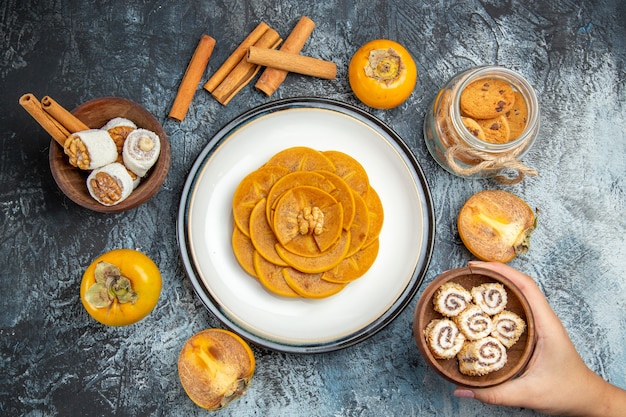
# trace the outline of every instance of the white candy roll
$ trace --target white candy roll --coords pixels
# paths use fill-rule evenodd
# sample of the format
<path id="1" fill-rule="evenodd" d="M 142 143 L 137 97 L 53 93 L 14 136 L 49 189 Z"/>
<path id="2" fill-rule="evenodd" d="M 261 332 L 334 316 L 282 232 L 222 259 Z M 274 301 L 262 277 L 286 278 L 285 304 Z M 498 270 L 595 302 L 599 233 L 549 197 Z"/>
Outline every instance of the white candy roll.
<path id="1" fill-rule="evenodd" d="M 126 139 L 129 134 L 137 128 L 136 124 L 130 120 L 122 117 L 117 117 L 108 121 L 101 129 L 107 131 L 116 144 L 118 154 L 121 155 L 123 151 L 123 147 Z"/>
<path id="2" fill-rule="evenodd" d="M 118 204 L 126 199 L 132 192 L 134 188 L 133 179 L 124 165 L 118 162 L 114 162 L 91 172 L 87 179 L 87 187 L 91 196 L 100 203 L 106 206 L 112 206 Z"/>
<path id="3" fill-rule="evenodd" d="M 500 341 L 505 347 L 510 348 L 517 342 L 523 333 L 526 327 L 524 320 L 514 312 L 506 310 L 504 310 L 492 318 L 493 328 L 491 335 Z"/>
<path id="4" fill-rule="evenodd" d="M 64 152 L 68 155 L 70 164 L 81 169 L 88 170 L 96 169 L 116 161 L 118 154 L 116 144 L 107 131 L 99 129 L 90 129 L 74 133 L 67 138 L 64 145 Z"/>
<path id="5" fill-rule="evenodd" d="M 499 283 L 486 283 L 472 288 L 471 293 L 475 304 L 479 306 L 484 312 L 490 315 L 494 315 L 499 313 L 505 309 L 508 301 L 507 293 L 503 285 Z"/>
<path id="6" fill-rule="evenodd" d="M 466 339 L 464 335 L 460 331 L 455 323 L 449 319 L 434 319 L 429 323 L 424 331 L 424 335 L 431 353 L 438 359 L 450 359 L 456 356 L 463 346 Z"/>
<path id="7" fill-rule="evenodd" d="M 463 347 L 457 356 L 460 372 L 465 375 L 478 376 L 485 375 L 503 368 L 508 361 L 506 348 L 496 339 L 492 337 L 487 337 L 482 339 L 465 343 Z"/>
<path id="8" fill-rule="evenodd" d="M 138 128 L 137 127 L 136 124 L 132 121 L 126 118 L 121 117 L 117 117 L 108 121 L 102 128 L 103 130 L 107 130 L 122 126 L 123 127 L 130 127 L 134 129 Z"/>
<path id="9" fill-rule="evenodd" d="M 485 313 L 480 307 L 472 304 L 458 315 L 453 318 L 453 320 L 468 340 L 477 340 L 490 335 L 493 328 L 493 324 L 490 316 Z"/>
<path id="10" fill-rule="evenodd" d="M 454 317 L 467 308 L 471 302 L 472 298 L 470 292 L 461 285 L 454 282 L 447 282 L 440 287 L 435 294 L 433 300 L 434 309 L 443 315 L 449 317 Z"/>
<path id="11" fill-rule="evenodd" d="M 157 134 L 148 130 L 139 128 L 135 130 L 128 135 L 124 144 L 122 155 L 125 166 L 140 177 L 144 177 L 148 171 L 156 162 L 160 153 L 160 140 Z"/>

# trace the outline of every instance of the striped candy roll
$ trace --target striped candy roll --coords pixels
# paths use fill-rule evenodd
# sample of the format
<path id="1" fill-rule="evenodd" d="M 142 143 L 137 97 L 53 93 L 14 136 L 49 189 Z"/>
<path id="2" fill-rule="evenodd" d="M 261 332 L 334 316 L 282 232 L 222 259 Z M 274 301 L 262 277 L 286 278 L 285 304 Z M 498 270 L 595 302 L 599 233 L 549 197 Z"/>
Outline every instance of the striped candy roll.
<path id="1" fill-rule="evenodd" d="M 509 348 L 515 344 L 523 333 L 526 327 L 524 320 L 518 315 L 512 311 L 504 310 L 492 318 L 493 328 L 491 335 L 500 341 L 505 347 Z"/>
<path id="2" fill-rule="evenodd" d="M 472 297 L 469 291 L 459 284 L 454 282 L 447 282 L 438 289 L 433 298 L 434 309 L 446 317 L 454 317 L 467 308 L 467 307 L 471 302 Z"/>
<path id="3" fill-rule="evenodd" d="M 494 315 L 503 311 L 507 304 L 507 294 L 505 289 L 501 283 L 485 283 L 471 289 L 471 293 L 474 303 L 489 315 Z"/>
<path id="4" fill-rule="evenodd" d="M 468 340 L 477 340 L 488 336 L 491 334 L 493 327 L 491 317 L 484 312 L 480 307 L 472 304 L 458 315 L 453 318 L 454 321 Z"/>
<path id="5" fill-rule="evenodd" d="M 487 337 L 482 339 L 465 343 L 463 347 L 457 356 L 460 372 L 465 375 L 476 376 L 485 375 L 503 368 L 507 361 L 507 355 L 506 348 L 495 337 Z"/>
<path id="6" fill-rule="evenodd" d="M 439 359 L 449 359 L 455 357 L 457 353 L 461 350 L 465 341 L 465 337 L 460 331 L 454 322 L 449 319 L 434 319 L 429 323 L 424 331 L 424 335 L 430 350 L 435 357 Z"/>

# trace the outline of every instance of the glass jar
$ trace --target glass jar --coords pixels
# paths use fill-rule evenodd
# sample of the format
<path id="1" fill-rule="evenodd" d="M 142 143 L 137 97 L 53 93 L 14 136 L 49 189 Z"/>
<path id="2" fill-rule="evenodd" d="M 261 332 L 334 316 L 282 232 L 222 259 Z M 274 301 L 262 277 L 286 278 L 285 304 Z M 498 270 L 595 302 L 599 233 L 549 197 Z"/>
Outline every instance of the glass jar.
<path id="1" fill-rule="evenodd" d="M 525 175 L 537 175 L 536 171 L 518 160 L 530 149 L 536 138 L 539 127 L 539 107 L 536 95 L 530 84 L 517 72 L 502 67 L 492 66 L 482 66 L 473 68 L 460 73 L 447 82 L 439 92 L 427 114 L 424 125 L 424 136 L 428 150 L 437 163 L 452 174 L 467 178 L 480 178 L 495 177 L 498 181 L 511 184 L 521 181 Z M 463 123 L 463 115 L 460 109 L 461 94 L 468 85 L 479 79 L 496 79 L 505 81 L 525 99 L 527 116 L 525 126 L 518 137 L 503 143 L 493 143 L 477 138 Z"/>

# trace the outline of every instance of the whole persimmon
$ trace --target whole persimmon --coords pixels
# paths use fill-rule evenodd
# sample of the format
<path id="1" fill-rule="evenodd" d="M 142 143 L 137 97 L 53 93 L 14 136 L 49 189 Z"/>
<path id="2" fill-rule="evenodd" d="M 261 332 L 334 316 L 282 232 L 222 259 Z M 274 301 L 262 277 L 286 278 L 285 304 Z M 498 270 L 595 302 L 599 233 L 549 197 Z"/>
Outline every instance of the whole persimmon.
<path id="1" fill-rule="evenodd" d="M 80 297 L 83 305 L 89 315 L 102 324 L 110 326 L 124 326 L 138 322 L 148 315 L 155 307 L 160 296 L 162 285 L 162 279 L 158 266 L 146 255 L 134 249 L 116 249 L 105 253 L 96 258 L 85 271 L 81 280 Z"/>
<path id="2" fill-rule="evenodd" d="M 414 89 L 417 78 L 417 69 L 414 61 L 407 49 L 397 42 L 386 39 L 376 39 L 366 43 L 355 52 L 349 64 L 348 75 L 350 86 L 357 98 L 370 107 L 381 109 L 390 109 L 398 106 L 408 98 Z"/>
<path id="3" fill-rule="evenodd" d="M 221 329 L 211 328 L 198 332 L 188 339 L 181 349 L 178 360 L 178 368 L 179 378 L 184 389 L 191 400 L 200 407 L 211 410 L 223 408 L 233 400 L 243 395 L 254 373 L 255 367 L 255 360 L 253 352 L 247 343 L 238 335 L 230 331 Z"/>

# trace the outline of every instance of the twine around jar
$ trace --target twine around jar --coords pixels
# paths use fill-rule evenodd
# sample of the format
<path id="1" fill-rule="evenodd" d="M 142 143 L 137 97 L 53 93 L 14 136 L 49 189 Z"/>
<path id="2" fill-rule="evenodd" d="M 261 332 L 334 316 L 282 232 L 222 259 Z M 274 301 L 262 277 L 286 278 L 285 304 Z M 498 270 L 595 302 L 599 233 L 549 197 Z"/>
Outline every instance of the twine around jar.
<path id="1" fill-rule="evenodd" d="M 496 175 L 495 180 L 503 184 L 507 184 L 511 185 L 521 182 L 526 175 L 535 176 L 539 173 L 516 159 L 525 147 L 521 145 L 511 151 L 495 154 L 474 149 L 457 143 L 447 149 L 445 157 L 449 167 L 457 174 L 463 176 L 471 176 L 485 170 L 498 170 L 509 169 L 517 172 L 517 177 L 511 178 L 502 174 Z M 473 159 L 482 161 L 470 167 L 463 167 L 458 164 L 456 159 L 462 156 L 467 156 Z"/>

